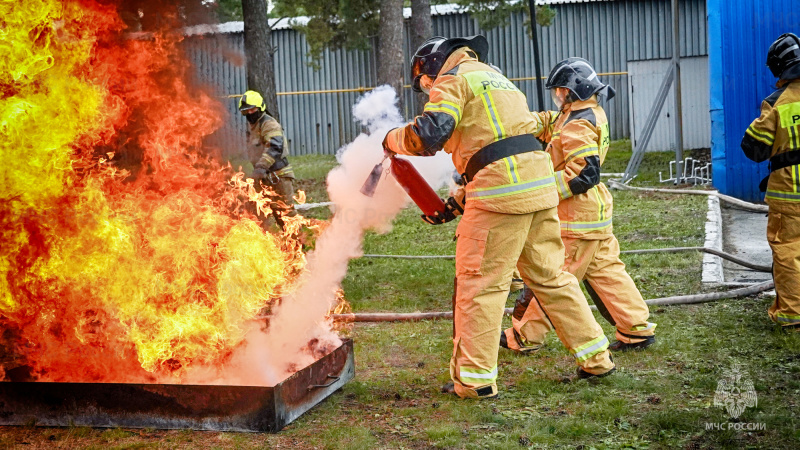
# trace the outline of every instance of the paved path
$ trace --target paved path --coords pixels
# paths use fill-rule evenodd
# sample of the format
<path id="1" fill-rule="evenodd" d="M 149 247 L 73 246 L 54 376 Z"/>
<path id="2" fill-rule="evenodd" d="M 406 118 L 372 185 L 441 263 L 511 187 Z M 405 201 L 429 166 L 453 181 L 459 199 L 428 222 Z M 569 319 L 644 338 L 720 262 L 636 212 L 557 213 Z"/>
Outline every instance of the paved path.
<path id="1" fill-rule="evenodd" d="M 721 209 L 722 214 L 723 250 L 754 263 L 768 266 L 772 264 L 772 257 L 770 248 L 766 239 L 767 218 L 765 214 L 749 212 L 727 207 L 723 205 Z M 724 260 L 723 264 L 724 282 L 732 282 L 747 283 L 772 280 L 771 273 L 757 272 L 740 266 Z"/>

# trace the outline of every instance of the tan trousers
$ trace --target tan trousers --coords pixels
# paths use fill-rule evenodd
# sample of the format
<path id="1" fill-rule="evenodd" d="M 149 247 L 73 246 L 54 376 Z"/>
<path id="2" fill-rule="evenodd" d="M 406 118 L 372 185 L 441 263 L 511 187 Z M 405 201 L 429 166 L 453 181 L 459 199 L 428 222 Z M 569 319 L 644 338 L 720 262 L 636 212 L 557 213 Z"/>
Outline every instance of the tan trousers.
<path id="1" fill-rule="evenodd" d="M 583 281 L 586 288 L 602 315 L 616 327 L 616 338 L 622 342 L 634 343 L 654 334 L 656 324 L 648 322 L 649 309 L 619 257 L 620 252 L 618 240 L 613 235 L 603 240 L 591 240 L 563 237 L 566 253 L 564 269 Z M 540 347 L 552 326 L 536 299 L 527 291 L 516 303 L 512 320 L 513 327 L 505 331 L 509 348 L 523 351 Z"/>
<path id="2" fill-rule="evenodd" d="M 457 229 L 456 268 L 457 284 L 454 309 L 454 349 L 449 371 L 457 394 L 462 397 L 485 397 L 497 393 L 497 360 L 502 317 L 515 265 L 527 285 L 533 290 L 561 340 L 585 371 L 596 374 L 602 374 L 614 368 L 608 353 L 608 341 L 585 301 L 575 277 L 562 270 L 564 254 L 556 208 L 525 214 L 501 214 L 467 207 Z"/>
<path id="3" fill-rule="evenodd" d="M 770 211 L 768 215 L 767 238 L 773 253 L 773 276 L 777 295 L 774 304 L 770 307 L 768 312 L 771 319 L 782 326 L 800 326 L 800 216 L 779 213 Z"/>
<path id="4" fill-rule="evenodd" d="M 272 200 L 269 205 L 274 219 L 280 228 L 284 228 L 283 216 L 293 217 L 298 213 L 294 208 L 294 202 L 293 198 L 294 194 L 294 178 L 279 176 L 274 176 L 277 181 L 273 183 L 268 179 L 259 180 L 263 185 L 273 190 L 275 194 L 270 196 Z M 263 226 L 268 226 L 266 217 L 262 217 Z M 260 193 L 261 189 L 258 184 L 257 189 Z"/>

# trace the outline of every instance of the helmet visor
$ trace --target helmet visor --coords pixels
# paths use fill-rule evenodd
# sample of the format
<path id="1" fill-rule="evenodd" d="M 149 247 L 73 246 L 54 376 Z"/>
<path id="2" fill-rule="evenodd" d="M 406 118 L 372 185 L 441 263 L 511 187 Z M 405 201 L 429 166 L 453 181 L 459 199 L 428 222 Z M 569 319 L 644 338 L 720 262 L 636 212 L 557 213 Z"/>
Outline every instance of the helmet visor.
<path id="1" fill-rule="evenodd" d="M 419 77 L 422 72 L 423 60 L 423 58 L 421 58 L 417 57 L 416 59 L 415 57 L 412 66 L 412 78 L 416 80 L 418 76 Z"/>
<path id="2" fill-rule="evenodd" d="M 412 74 L 412 87 L 414 91 L 418 92 L 422 92 L 420 86 L 420 80 L 422 76 L 423 58 L 415 56 L 412 62 L 412 66 L 411 70 Z"/>
<path id="3" fill-rule="evenodd" d="M 557 109 L 557 110 L 561 110 L 564 104 L 564 100 L 565 100 L 563 96 L 559 96 L 558 88 L 554 88 L 550 90 L 551 98 L 553 102 Z"/>

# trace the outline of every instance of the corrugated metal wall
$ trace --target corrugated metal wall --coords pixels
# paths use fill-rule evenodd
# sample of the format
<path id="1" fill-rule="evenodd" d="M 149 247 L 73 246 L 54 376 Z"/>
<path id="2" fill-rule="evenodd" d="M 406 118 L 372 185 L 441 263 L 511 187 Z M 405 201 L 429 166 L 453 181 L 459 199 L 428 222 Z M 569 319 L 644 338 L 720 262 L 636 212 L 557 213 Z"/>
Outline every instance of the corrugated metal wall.
<path id="1" fill-rule="evenodd" d="M 558 61 L 569 56 L 581 56 L 592 62 L 599 73 L 615 73 L 600 77 L 616 89 L 617 95 L 607 107 L 613 139 L 630 136 L 629 103 L 627 81 L 627 60 L 665 59 L 671 56 L 671 27 L 670 0 L 622 0 L 554 5 L 557 14 L 551 27 L 539 27 L 541 34 L 543 76 Z M 278 51 L 275 56 L 281 118 L 294 154 L 332 154 L 360 132 L 352 118 L 351 107 L 363 92 L 306 93 L 298 94 L 293 92 L 328 90 L 354 90 L 375 85 L 375 45 L 368 51 L 325 51 L 318 72 L 307 65 L 308 44 L 302 34 L 291 30 L 276 30 L 271 34 Z M 488 59 L 504 71 L 528 97 L 530 108 L 536 108 L 532 45 L 523 26 L 523 14 L 511 16 L 509 25 L 485 32 L 466 14 L 433 16 L 434 33 L 449 37 L 484 33 L 489 40 L 491 47 Z M 199 75 L 202 81 L 218 86 L 219 95 L 243 93 L 244 68 L 226 63 L 224 56 L 214 56 L 220 43 L 225 40 L 229 49 L 242 52 L 242 33 L 234 33 L 226 36 L 189 37 L 186 44 L 193 50 L 193 59 L 203 68 Z M 681 0 L 682 56 L 701 56 L 707 53 L 705 0 Z M 232 123 L 219 133 L 229 155 L 236 152 L 233 147 L 244 144 L 243 138 L 234 136 L 244 133 L 244 120 L 235 113 L 234 101 L 230 101 Z M 411 90 L 406 88 L 404 94 L 406 116 L 411 117 L 416 108 Z M 408 55 L 409 40 L 407 32 L 404 46 Z M 546 93 L 546 108 L 553 107 Z M 235 78 L 235 82 L 221 81 L 227 77 Z"/>
<path id="2" fill-rule="evenodd" d="M 710 134 L 708 58 L 704 56 L 685 58 L 681 60 L 683 145 L 685 149 L 710 149 Z M 662 84 L 665 72 L 670 67 L 671 59 L 628 62 L 628 78 L 631 118 L 631 140 L 636 143 L 637 135 L 641 135 L 644 126 L 655 99 L 655 94 Z M 676 147 L 674 121 L 675 107 L 673 85 L 662 108 L 657 122 L 645 151 L 674 151 Z"/>
<path id="3" fill-rule="evenodd" d="M 236 160 L 244 158 L 246 145 L 246 122 L 240 115 L 237 108 L 238 98 L 233 99 L 225 98 L 232 93 L 242 94 L 246 89 L 246 73 L 243 63 L 244 42 L 241 34 L 219 34 L 213 35 L 198 36 L 187 39 L 184 43 L 187 52 L 195 67 L 196 81 L 207 86 L 211 93 L 220 99 L 227 107 L 228 116 L 223 127 L 208 139 L 207 143 L 223 149 L 224 155 L 231 159 L 233 163 L 242 163 Z"/>
<path id="4" fill-rule="evenodd" d="M 627 60 L 659 59 L 672 57 L 670 0 L 650 1 L 618 1 L 566 4 L 553 6 L 557 13 L 551 27 L 539 27 L 542 47 L 542 69 L 544 77 L 556 63 L 569 56 L 583 57 L 593 64 L 598 73 L 621 73 L 617 75 L 601 76 L 602 81 L 616 88 L 617 96 L 606 106 L 613 140 L 630 136 L 629 125 L 627 74 Z M 503 70 L 527 96 L 530 108 L 536 107 L 535 80 L 515 80 L 534 77 L 532 44 L 523 26 L 524 16 L 520 14 L 512 17 L 509 26 L 485 32 L 491 46 L 488 59 Z M 699 56 L 707 54 L 706 35 L 705 4 L 703 0 L 681 1 L 682 56 Z M 465 15 L 439 16 L 434 22 L 434 32 L 446 36 L 466 35 L 482 32 L 474 21 Z M 547 108 L 554 108 L 547 97 L 545 92 Z"/>
<path id="5" fill-rule="evenodd" d="M 293 154 L 333 154 L 342 146 L 354 139 L 361 132 L 352 117 L 351 109 L 363 92 L 343 92 L 312 94 L 298 94 L 280 95 L 293 92 L 350 89 L 375 86 L 376 72 L 375 59 L 370 51 L 349 51 L 343 50 L 325 51 L 320 62 L 320 70 L 311 69 L 307 64 L 309 47 L 304 36 L 293 30 L 278 30 L 272 33 L 273 42 L 278 48 L 275 58 L 275 70 L 281 121 L 289 140 Z"/>
<path id="6" fill-rule="evenodd" d="M 767 163 L 757 164 L 746 158 L 740 148 L 740 143 L 746 129 L 752 120 L 759 116 L 761 101 L 773 91 L 776 80 L 765 64 L 767 51 L 771 43 L 782 33 L 789 32 L 800 34 L 800 0 L 708 0 L 711 117 L 712 123 L 712 152 L 714 185 L 722 192 L 749 201 L 763 200 L 763 195 L 758 188 L 759 181 L 768 174 Z"/>

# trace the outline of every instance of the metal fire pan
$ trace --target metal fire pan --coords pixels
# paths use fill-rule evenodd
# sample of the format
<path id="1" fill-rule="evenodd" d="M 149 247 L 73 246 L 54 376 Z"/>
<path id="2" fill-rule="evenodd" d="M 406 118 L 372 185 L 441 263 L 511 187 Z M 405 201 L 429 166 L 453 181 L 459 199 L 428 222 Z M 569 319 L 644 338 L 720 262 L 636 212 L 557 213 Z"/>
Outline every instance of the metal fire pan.
<path id="1" fill-rule="evenodd" d="M 21 382 L 0 382 L 0 425 L 76 426 L 205 430 L 251 432 L 277 432 L 337 390 L 354 377 L 353 341 L 347 338 L 340 347 L 273 387 L 245 386 L 142 384 L 99 383 Z"/>

